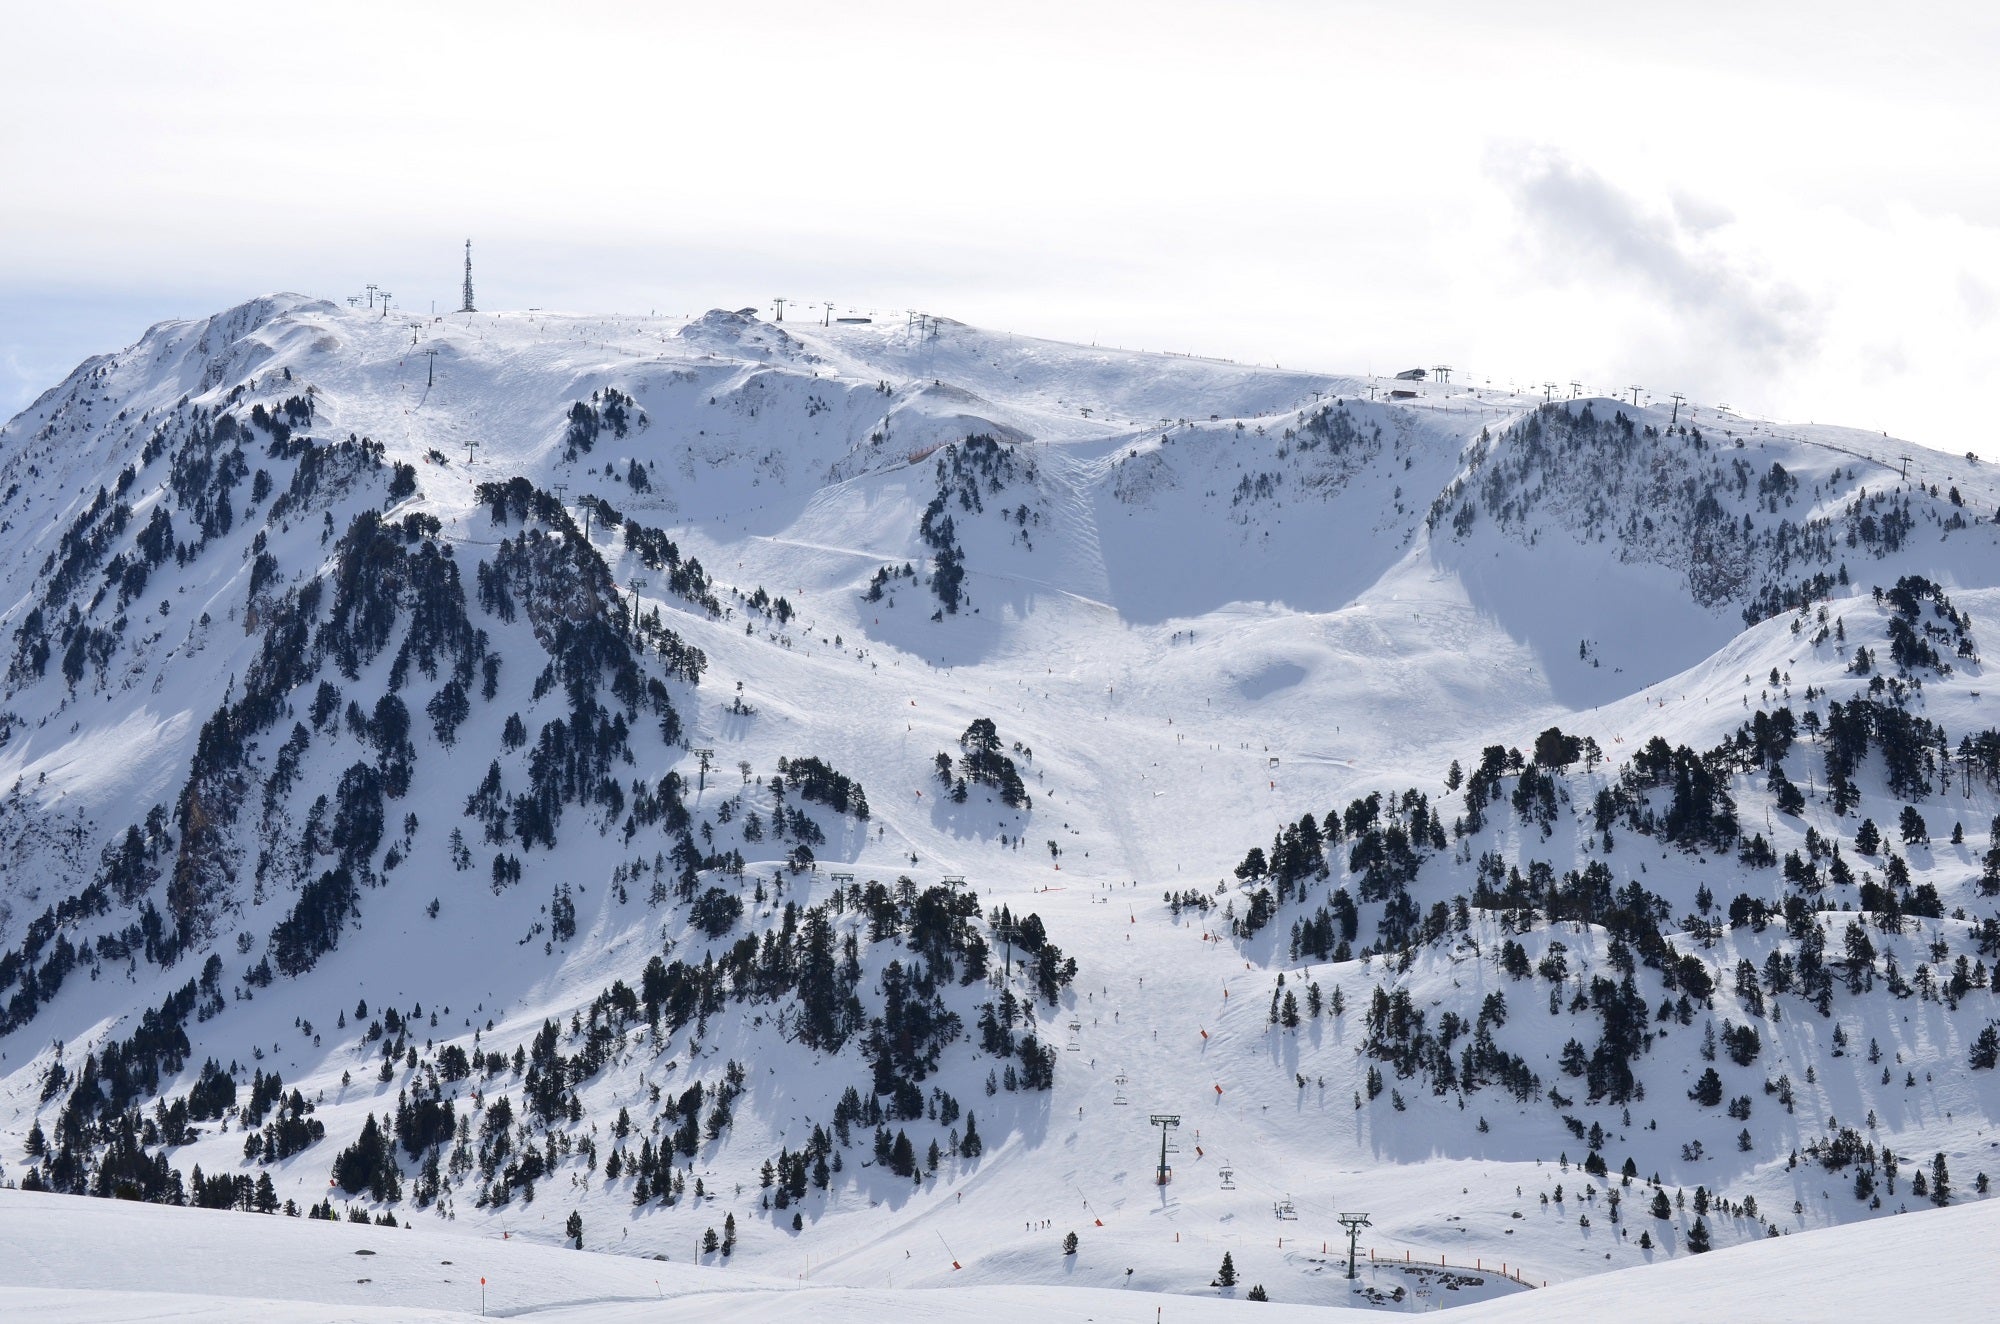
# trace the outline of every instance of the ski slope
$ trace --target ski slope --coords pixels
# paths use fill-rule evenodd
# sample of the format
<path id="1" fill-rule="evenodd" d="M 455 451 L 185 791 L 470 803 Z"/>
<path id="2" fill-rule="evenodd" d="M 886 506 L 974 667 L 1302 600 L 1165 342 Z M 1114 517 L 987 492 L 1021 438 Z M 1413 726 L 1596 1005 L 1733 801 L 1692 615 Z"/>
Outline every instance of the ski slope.
<path id="1" fill-rule="evenodd" d="M 418 723 L 407 808 L 422 819 L 387 886 L 365 892 L 358 923 L 309 974 L 257 991 L 241 981 L 290 897 L 252 885 L 249 848 L 212 949 L 225 955 L 226 1009 L 192 1026 L 190 1068 L 159 1095 L 184 1093 L 205 1056 L 281 1072 L 317 1104 L 326 1139 L 270 1169 L 279 1200 L 326 1196 L 331 1156 L 387 1112 L 415 1073 L 378 1080 L 371 1008 L 423 1006 L 425 1053 L 449 1043 L 510 1053 L 670 944 L 683 960 L 779 920 L 784 903 L 825 899 L 836 871 L 888 883 L 964 878 L 984 906 L 1040 915 L 1080 974 L 1034 1028 L 1061 1051 L 1055 1089 L 986 1094 L 991 1059 L 953 1059 L 929 1083 L 976 1110 L 986 1151 L 944 1160 L 920 1184 L 862 1163 L 813 1196 L 802 1228 L 759 1204 L 758 1167 L 867 1076 L 783 1034 L 770 1006 L 730 1005 L 702 1034 L 623 1036 L 610 1066 L 580 1087 L 581 1130 L 601 1140 L 621 1107 L 644 1118 L 731 1059 L 751 1067 L 734 1125 L 689 1166 L 707 1193 L 638 1210 L 627 1182 L 566 1162 L 529 1202 L 397 1210 L 427 1246 L 500 1246 L 534 1287 L 517 1309 L 642 1296 L 650 1275 L 672 1269 L 695 1311 L 702 1232 L 735 1213 L 741 1237 L 726 1274 L 787 1285 L 730 1299 L 748 1315 L 977 1308 L 1092 1313 L 1099 1293 L 1165 1294 L 1169 1319 L 1231 1313 L 1209 1284 L 1224 1253 L 1278 1304 L 1347 1304 L 1335 1264 L 1340 1211 L 1366 1209 L 1384 1257 L 1474 1266 L 1449 1299 L 1533 1308 L 1495 1264 L 1535 1284 L 1658 1262 L 1697 1277 L 1689 1215 L 1604 1214 L 1615 1180 L 1585 1179 L 1584 1145 L 1543 1100 L 1461 1100 L 1408 1083 L 1356 1107 L 1369 1065 L 1359 1020 L 1384 983 L 1441 1008 L 1509 990 L 1516 1022 L 1510 1044 L 1556 1083 L 1554 1061 L 1589 1021 L 1502 979 L 1497 926 L 1401 968 L 1292 961 L 1280 925 L 1240 942 L 1222 911 L 1245 901 L 1233 870 L 1300 815 L 1409 787 L 1447 803 L 1446 768 L 1557 724 L 1606 751 L 1547 844 L 1506 821 L 1431 859 L 1424 901 L 1464 891 L 1465 866 L 1482 850 L 1551 859 L 1559 872 L 1598 856 L 1691 911 L 1697 887 L 1736 891 L 1735 864 L 1625 833 L 1599 853 L 1585 827 L 1590 789 L 1659 735 L 1705 749 L 1783 692 L 1865 693 L 1842 650 L 1793 633 L 1789 614 L 1744 627 L 1739 602 L 1703 605 L 1676 571 L 1550 520 L 1531 539 L 1497 529 L 1489 514 L 1456 539 L 1426 518 L 1456 482 L 1476 491 L 1480 434 L 1500 435 L 1543 402 L 1487 386 L 1422 384 L 1411 401 L 1372 401 L 1368 381 L 927 327 L 774 325 L 727 312 L 689 321 L 478 313 L 407 323 L 291 296 L 260 300 L 87 364 L 0 433 L 0 619 L 11 637 L 37 597 L 41 565 L 99 488 L 135 460 L 155 419 L 244 385 L 243 407 L 314 387 L 314 432 L 380 442 L 418 490 L 390 508 L 438 520 L 466 581 L 504 535 L 473 490 L 505 477 L 601 498 L 700 559 L 727 613 L 713 618 L 664 590 L 601 521 L 589 538 L 639 614 L 658 608 L 710 671 L 686 707 L 686 748 L 646 735 L 633 775 L 686 777 L 691 814 L 746 853 L 744 924 L 719 941 L 619 884 L 668 843 L 626 843 L 612 824 L 567 819 L 559 851 L 527 855 L 527 879 L 498 893 L 452 863 L 447 834 L 488 762 L 510 759 L 498 719 L 511 709 L 531 728 L 561 707 L 536 686 L 539 660 L 503 666 L 491 701 L 452 747 Z M 274 522 L 267 503 L 186 565 L 160 568 L 104 671 L 77 686 L 17 680 L 5 693 L 0 788 L 10 788 L 0 940 L 18 943 L 34 917 L 82 887 L 125 825 L 172 801 L 205 719 L 259 653 L 247 616 L 253 536 L 261 532 L 289 584 L 324 572 L 324 530 L 382 503 L 361 481 L 325 507 Z M 1950 1014 L 1930 1002 L 1863 1002 L 1840 1018 L 1857 1047 L 1838 1059 L 1818 1017 L 1770 1026 L 1768 1057 L 1727 1081 L 1756 1099 L 1755 1148 L 1737 1149 L 1737 1124 L 1682 1097 L 1702 1066 L 1698 1029 L 1672 1028 L 1646 1060 L 1649 1097 L 1627 1109 L 1575 1108 L 1667 1188 L 1755 1197 L 1764 1217 L 1711 1215 L 1717 1245 L 1816 1230 L 1923 1203 L 1898 1190 L 1880 1211 L 1846 1196 L 1842 1177 L 1791 1165 L 1828 1116 L 1878 1132 L 1911 1160 L 1947 1154 L 1960 1198 L 1995 1164 L 1997 1088 L 1964 1067 L 1985 991 Z M 0 1041 L 0 1176 L 17 1179 L 30 1125 L 53 1126 L 54 1063 L 77 1064 L 194 973 L 105 961 Z M 2000 487 L 1976 466 L 1902 443 L 1700 413 L 1754 472 L 1779 459 L 1802 485 L 1788 519 L 1921 479 L 1961 491 L 1965 510 L 2000 509 Z M 1851 644 L 1886 650 L 1886 615 L 1867 588 L 1922 570 L 1949 586 L 1979 631 L 2000 618 L 2000 560 L 1990 516 L 1948 536 L 1927 524 L 1893 558 L 1854 559 L 1832 604 Z M 987 434 L 1015 448 L 983 509 L 956 506 L 967 604 L 955 615 L 923 583 L 893 579 L 880 600 L 865 597 L 883 567 L 929 565 L 921 513 L 938 489 L 939 448 Z M 739 835 L 782 757 L 820 756 L 866 788 L 867 821 L 829 820 L 816 872 L 784 871 L 785 845 Z M 1974 883 L 1999 808 L 1988 789 L 1926 803 L 1934 842 L 1908 855 L 1965 917 L 1926 921 L 1892 944 L 1913 969 L 1933 941 L 1969 951 Z M 1017 756 L 1033 807 L 1006 810 L 982 789 L 954 804 L 931 760 L 984 716 Z M 256 1256 L 369 1230 L 96 1206 Z M 1976 661 L 1928 685 L 1918 701 L 1954 735 L 1995 723 Z M 644 414 L 577 460 L 564 454 L 572 404 L 610 388 Z M 344 1309 L 464 1310 L 463 1282 L 380 1277 L 408 1294 L 295 1298 Z M 362 746 L 337 728 L 314 749 L 289 812 L 329 789 Z M 1279 974 L 1345 998 L 1295 1031 L 1268 1015 Z M 259 1172 L 226 1127 L 174 1149 L 176 1167 Z M 1373 1270 L 1386 1309 L 1443 1304 L 1448 1290 L 1398 1269 Z M 1798 821 L 1750 815 L 1781 857 L 1808 829 L 1854 834 L 1815 801 Z M 1586 969 L 1606 968 L 1602 934 L 1541 928 L 1521 938 L 1537 961 L 1560 940 Z M 1337 401 L 1354 429 L 1340 453 L 1298 445 L 1311 412 Z M 1776 940 L 1736 931 L 1702 953 L 1720 976 Z M 481 617 L 504 658 L 536 657 L 530 624 Z M 1157 1184 L 1155 1113 L 1180 1116 L 1172 1183 Z M 199 1285 L 206 1255 L 161 1253 L 151 1281 Z M 577 937 L 548 941 L 551 890 L 574 885 Z M 1907 1056 L 1911 1083 L 1878 1081 L 1860 1043 Z M 155 469 L 132 488 L 133 526 L 169 501 Z M 301 1261 L 260 1288 L 273 1301 L 316 1281 Z M 1867 785 L 1861 811 L 1888 830 L 1900 801 Z M 1781 1113 L 1757 1087 L 1782 1068 L 1798 1107 Z M 518 1090 L 518 1079 L 460 1082 L 453 1101 Z M 587 1248 L 619 1259 L 553 1250 L 579 1211 Z M 392 649 L 345 688 L 382 691 Z M 784 622 L 748 605 L 760 589 L 797 613 Z M 1216 898 L 1208 914 L 1164 898 L 1188 888 Z"/>
<path id="2" fill-rule="evenodd" d="M 1140 1320 L 1154 1307 L 1162 1320 L 1306 1319 L 1307 1309 L 1210 1297 L 1161 1298 L 1130 1291 L 1063 1287 L 828 1288 L 621 1257 L 454 1236 L 422 1227 L 408 1231 L 272 1221 L 0 1191 L 0 1308 L 12 1316 L 72 1324 L 133 1320 L 426 1321 L 477 1318 L 482 1277 L 487 1316 L 611 1324 L 624 1320 L 708 1319 L 865 1321 L 889 1314 L 916 1320 L 1010 1320 L 1028 1313 L 1055 1321 Z M 1986 1256 L 1995 1232 L 1995 1205 L 1983 1204 L 1886 1222 L 1769 1240 L 1680 1262 L 1639 1268 L 1458 1308 L 1454 1317 L 1470 1321 L 1655 1318 L 1668 1300 L 1675 1315 L 1746 1312 L 1775 1322 L 1886 1316 L 1920 1301 L 1928 1318 L 1976 1320 L 1996 1281 Z M 1410 1309 L 1443 1303 L 1409 1294 Z M 1365 1266 L 1360 1287 L 1385 1281 Z"/>

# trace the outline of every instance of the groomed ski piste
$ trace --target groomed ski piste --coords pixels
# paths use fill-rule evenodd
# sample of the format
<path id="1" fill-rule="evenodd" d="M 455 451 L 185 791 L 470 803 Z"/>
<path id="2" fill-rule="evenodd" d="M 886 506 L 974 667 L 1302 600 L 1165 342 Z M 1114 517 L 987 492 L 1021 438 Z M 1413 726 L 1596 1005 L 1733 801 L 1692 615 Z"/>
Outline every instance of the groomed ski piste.
<path id="1" fill-rule="evenodd" d="M 870 1324 L 883 1318 L 999 1324 L 1026 1317 L 1064 1324 L 1320 1319 L 1322 1308 L 1056 1285 L 899 1288 L 827 1286 L 494 1239 L 473 1240 L 421 1225 L 409 1230 L 242 1219 L 225 1214 L 0 1191 L 0 1307 L 9 1317 L 58 1324 L 126 1324 L 134 1320 L 261 1324 L 389 1323 L 475 1319 L 489 1317 L 581 1324 L 728 1319 L 760 1324 L 810 1319 L 828 1324 Z M 1759 1242 L 1659 1266 L 1607 1274 L 1454 1310 L 1464 1324 L 1504 1324 L 1614 1318 L 1642 1320 L 1745 1314 L 1775 1323 L 1891 1317 L 1918 1302 L 1928 1319 L 1979 1319 L 1997 1283 L 1990 1252 L 2000 1228 L 2000 1206 L 1981 1204 Z M 1362 1283 L 1387 1287 L 1391 1274 L 1361 1266 Z"/>
<path id="2" fill-rule="evenodd" d="M 1533 847 L 1560 872 L 1592 857 L 1588 793 L 1652 736 L 1705 750 L 1781 695 L 1865 693 L 1847 648 L 1887 650 L 1888 612 L 1868 591 L 1912 572 L 1943 582 L 1983 643 L 2000 637 L 1999 485 L 1984 466 L 1877 436 L 1694 413 L 1760 476 L 1778 461 L 1818 511 L 1838 512 L 1861 491 L 1949 485 L 1975 518 L 1949 538 L 1922 525 L 1888 558 L 1855 557 L 1832 601 L 1848 647 L 1812 643 L 1783 612 L 1745 628 L 1740 601 L 1692 601 L 1682 568 L 1561 524 L 1516 537 L 1485 515 L 1452 537 L 1449 496 L 1479 450 L 1544 403 L 1493 385 L 1419 383 L 1399 402 L 1365 379 L 1076 347 L 945 324 L 811 327 L 720 312 L 687 322 L 520 313 L 395 320 L 286 295 L 148 337 L 84 368 L 0 433 L 3 624 L 19 628 L 48 550 L 178 401 L 314 394 L 316 435 L 369 437 L 419 478 L 387 516 L 435 515 L 465 574 L 505 536 L 473 489 L 520 475 L 665 530 L 708 570 L 727 615 L 690 610 L 600 521 L 589 535 L 639 615 L 656 609 L 708 659 L 681 748 L 653 741 L 632 776 L 682 772 L 695 822 L 754 807 L 779 758 L 820 757 L 867 788 L 869 819 L 831 821 L 814 872 L 787 872 L 782 843 L 738 841 L 760 893 L 741 927 L 715 942 L 613 882 L 636 852 L 577 812 L 515 887 L 455 868 L 445 837 L 486 764 L 509 757 L 494 716 L 445 747 L 420 717 L 404 860 L 310 973 L 252 992 L 239 984 L 285 906 L 241 883 L 216 910 L 230 996 L 162 1097 L 185 1092 L 205 1056 L 276 1072 L 314 1101 L 326 1138 L 268 1169 L 247 1163 L 239 1130 L 208 1127 L 171 1153 L 176 1169 L 271 1174 L 278 1199 L 318 1203 L 334 1156 L 405 1089 L 353 1007 L 432 1009 L 419 1040 L 511 1052 L 662 950 L 696 959 L 855 878 L 962 879 L 985 906 L 1038 915 L 1079 973 L 1034 1027 L 1059 1054 L 1053 1090 L 986 1093 L 992 1057 L 952 1057 L 930 1078 L 976 1115 L 986 1150 L 903 1180 L 860 1160 L 802 1203 L 803 1227 L 761 1205 L 756 1167 L 824 1122 L 859 1071 L 792 1042 L 768 1005 L 730 1004 L 697 1035 L 632 1032 L 577 1098 L 599 1131 L 737 1060 L 749 1070 L 728 1134 L 705 1142 L 679 1204 L 635 1209 L 630 1183 L 566 1162 L 528 1200 L 393 1207 L 408 1231 L 0 1193 L 7 1309 L 47 1318 L 457 1318 L 487 1254 L 491 1313 L 553 1318 L 808 1317 L 1204 1319 L 1289 1305 L 1506 1311 L 1656 1312 L 1661 1290 L 1787 1319 L 1794 1304 L 1890 1300 L 1851 1278 L 1860 1245 L 1909 1292 L 1950 1276 L 1991 1221 L 1989 1207 L 1935 1212 L 1899 1187 L 1875 1210 L 1794 1151 L 1862 1115 L 1915 1169 L 1945 1154 L 1962 1201 L 1999 1161 L 1994 1074 L 1965 1069 L 1992 1002 L 1852 1001 L 1833 1023 L 1788 1007 L 1754 1068 L 1721 1064 L 1729 1093 L 1755 1096 L 1754 1148 L 1738 1149 L 1739 1119 L 1689 1105 L 1701 1032 L 1672 1026 L 1643 1061 L 1651 1096 L 1621 1109 L 1397 1087 L 1365 1101 L 1362 1013 L 1385 982 L 1434 1007 L 1511 996 L 1510 1048 L 1555 1085 L 1558 1054 L 1593 1013 L 1548 1012 L 1496 969 L 1501 930 L 1475 919 L 1484 955 L 1429 946 L 1408 962 L 1292 960 L 1282 923 L 1240 940 L 1223 915 L 1247 904 L 1236 864 L 1306 812 L 1332 816 L 1356 797 L 1420 787 L 1449 817 L 1446 768 L 1557 725 L 1603 749 L 1553 840 Z M 382 498 L 363 489 L 279 526 L 248 510 L 224 547 L 159 571 L 97 679 L 11 686 L 0 788 L 14 788 L 1 940 L 89 880 L 103 844 L 174 795 L 205 718 L 258 653 L 245 613 L 253 527 L 292 583 L 327 559 L 329 530 Z M 102 962 L 0 1043 L 0 1174 L 18 1180 L 52 1067 L 118 1036 L 195 970 Z M 1946 908 L 1894 941 L 1910 971 L 1934 941 L 1968 953 L 1995 794 L 1976 779 L 1924 805 L 1934 839 L 1906 855 Z M 920 527 L 942 457 L 975 434 L 1014 449 L 983 510 L 956 507 L 965 605 L 941 612 Z M 1699 885 L 1738 892 L 1734 861 L 1622 831 L 1605 862 L 1690 911 Z M 932 761 L 984 717 L 1019 763 L 1032 809 L 946 795 Z M 1888 831 L 1902 803 L 1869 768 L 1855 813 L 1768 817 L 1747 776 L 1739 795 L 1778 857 L 1870 817 Z M 1954 736 L 2000 722 L 1976 659 L 1924 684 L 1920 709 Z M 1753 1198 L 1762 1215 L 1710 1213 L 1717 1255 L 1690 1255 L 1691 1208 L 1655 1221 L 1642 1208 L 1654 1173 L 1668 1190 Z M 645 420 L 574 459 L 563 453 L 571 404 L 616 389 Z M 1481 839 L 1426 860 L 1427 904 L 1484 849 L 1519 855 L 1532 830 L 1498 813 Z M 1291 1029 L 1271 1021 L 1279 974 L 1346 1004 Z M 1601 933 L 1545 924 L 1519 938 L 1537 962 L 1558 939 L 1587 970 L 1604 961 Z M 1341 458 L 1297 445 L 1306 418 L 1337 406 L 1357 439 Z M 491 713 L 533 710 L 538 662 L 503 667 Z M 1767 956 L 1771 938 L 1733 930 L 1701 955 L 1720 972 Z M 1589 1177 L 1564 1111 L 1603 1125 L 1612 1177 Z M 1367 1211 L 1359 1283 L 1345 1281 L 1340 1212 Z M 547 941 L 550 892 L 574 884 L 575 939 Z M 452 1085 L 461 1107 L 520 1088 L 506 1075 Z M 527 625 L 483 620 L 503 658 L 532 648 Z M 304 783 L 326 790 L 353 754 L 313 753 Z M 729 1213 L 740 1230 L 726 1265 L 699 1243 Z M 1603 1212 L 1625 1157 L 1637 1164 L 1621 1223 Z M 1782 1111 L 1757 1086 L 1784 1071 L 1798 1102 Z M 1165 1185 L 1153 1115 L 1177 1116 Z M 1878 1082 L 1870 1040 L 1914 1069 Z M 1665 430 L 1666 410 L 1586 402 Z M 363 669 L 356 693 L 379 692 L 393 649 Z M 164 484 L 151 474 L 134 491 L 135 528 Z M 1215 899 L 1206 912 L 1164 899 L 1197 888 Z M 558 1248 L 576 1211 L 588 1253 Z M 1761 1295 L 1726 1296 L 1733 1263 Z M 870 600 L 878 570 L 915 566 Z M 1649 514 L 1635 491 L 1613 527 Z"/>

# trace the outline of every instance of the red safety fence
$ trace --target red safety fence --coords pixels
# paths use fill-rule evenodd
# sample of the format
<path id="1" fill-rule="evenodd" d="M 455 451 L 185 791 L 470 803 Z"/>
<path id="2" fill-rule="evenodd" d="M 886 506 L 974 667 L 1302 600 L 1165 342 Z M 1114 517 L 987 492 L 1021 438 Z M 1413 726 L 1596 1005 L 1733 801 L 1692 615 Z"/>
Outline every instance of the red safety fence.
<path id="1" fill-rule="evenodd" d="M 1504 1262 L 1495 1268 L 1489 1269 L 1485 1267 L 1482 1260 L 1475 1260 L 1475 1265 L 1451 1264 L 1441 1254 L 1436 1267 L 1482 1273 L 1497 1273 L 1513 1282 L 1528 1288 L 1547 1287 L 1547 1280 L 1536 1282 L 1523 1277 L 1519 1269 Z M 1371 1247 L 1368 1251 L 1369 1262 L 1374 1264 L 1395 1265 L 1403 1264 L 1429 1267 L 1429 1259 L 1415 1260 L 1413 1252 L 1407 1250 L 1400 1261 L 1389 1255 L 1379 1255 Z"/>

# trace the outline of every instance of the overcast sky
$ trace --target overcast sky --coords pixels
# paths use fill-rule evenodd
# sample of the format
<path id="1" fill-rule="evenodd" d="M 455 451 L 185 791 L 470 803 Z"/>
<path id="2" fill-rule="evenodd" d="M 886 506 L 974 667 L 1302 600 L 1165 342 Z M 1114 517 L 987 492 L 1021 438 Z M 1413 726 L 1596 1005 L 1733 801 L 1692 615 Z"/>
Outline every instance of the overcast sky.
<path id="1" fill-rule="evenodd" d="M 341 298 L 375 281 L 411 308 L 455 307 L 463 239 L 474 238 L 480 306 L 675 313 L 788 298 L 891 311 L 912 307 L 1024 333 L 1350 372 L 1449 362 L 1485 378 L 1671 391 L 1784 417 L 1884 429 L 1947 449 L 2000 454 L 1980 390 L 2000 355 L 2000 6 L 1817 3 L 1351 3 L 1344 0 L 876 2 L 424 3 L 0 2 L 0 415 L 13 413 L 90 353 L 124 346 L 160 317 L 201 315 L 273 289 Z"/>

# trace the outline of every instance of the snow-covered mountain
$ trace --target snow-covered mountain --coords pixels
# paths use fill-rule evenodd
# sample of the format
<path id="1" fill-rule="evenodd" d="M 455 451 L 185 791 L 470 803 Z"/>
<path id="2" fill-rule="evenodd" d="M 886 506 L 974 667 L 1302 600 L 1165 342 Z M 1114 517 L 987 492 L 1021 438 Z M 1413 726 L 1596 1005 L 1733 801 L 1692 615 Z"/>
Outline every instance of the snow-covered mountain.
<path id="1" fill-rule="evenodd" d="M 1929 1203 L 1978 1198 L 1993 1159 L 2000 726 L 1984 702 L 1980 651 L 2000 599 L 1999 485 L 1980 463 L 1850 431 L 1433 382 L 1394 384 L 1023 340 L 945 321 L 799 327 L 721 311 L 688 322 L 508 313 L 407 320 L 276 295 L 89 361 L 0 431 L 0 1177 L 57 1190 L 395 1217 L 583 1244 L 836 1284 L 1054 1283 L 1211 1294 L 1222 1254 L 1274 1301 L 1429 1305 L 1437 1280 L 1351 1297 L 1332 1260 L 1340 1210 L 1368 1209 L 1376 1253 L 1471 1267 L 1467 1298 Z"/>

